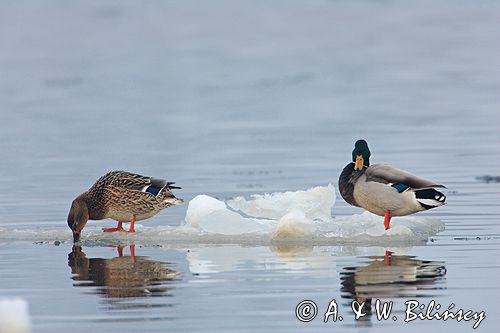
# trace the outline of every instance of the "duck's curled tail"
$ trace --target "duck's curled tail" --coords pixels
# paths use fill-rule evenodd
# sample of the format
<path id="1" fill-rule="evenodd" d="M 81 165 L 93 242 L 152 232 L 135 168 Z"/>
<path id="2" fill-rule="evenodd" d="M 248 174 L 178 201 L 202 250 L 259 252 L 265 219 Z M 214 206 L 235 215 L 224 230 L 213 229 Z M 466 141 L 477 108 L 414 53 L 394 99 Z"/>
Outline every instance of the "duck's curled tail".
<path id="1" fill-rule="evenodd" d="M 442 193 L 432 188 L 423 189 L 415 190 L 416 199 L 419 203 L 425 210 L 430 209 L 441 206 L 445 204 L 446 196 Z"/>

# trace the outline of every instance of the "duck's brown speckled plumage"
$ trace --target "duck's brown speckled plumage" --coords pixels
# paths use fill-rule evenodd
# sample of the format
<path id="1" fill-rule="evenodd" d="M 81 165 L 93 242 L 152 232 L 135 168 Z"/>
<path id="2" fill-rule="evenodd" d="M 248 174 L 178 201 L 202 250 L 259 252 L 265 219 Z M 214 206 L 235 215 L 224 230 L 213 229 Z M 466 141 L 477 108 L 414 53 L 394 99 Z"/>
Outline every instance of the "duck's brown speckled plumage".
<path id="1" fill-rule="evenodd" d="M 181 188 L 172 185 L 175 184 L 164 180 L 140 175 L 124 171 L 112 171 L 99 178 L 91 188 L 77 197 L 73 202 L 68 218 L 68 225 L 73 231 L 75 239 L 79 239 L 80 233 L 88 220 L 99 220 L 109 218 L 113 219 L 119 222 L 128 222 L 132 220 L 137 221 L 149 218 L 157 214 L 161 210 L 177 204 L 181 204 L 184 200 L 176 198 L 171 190 Z M 156 195 L 147 191 L 147 187 L 154 187 L 159 191 Z"/>
<path id="2" fill-rule="evenodd" d="M 124 222 L 129 221 L 132 215 L 136 215 L 136 220 L 142 220 L 150 217 L 162 210 L 176 204 L 182 203 L 182 200 L 175 197 L 171 190 L 172 183 L 168 183 L 164 180 L 140 175 L 124 171 L 112 171 L 98 179 L 94 185 L 80 196 L 84 198 L 87 203 L 90 219 L 95 220 L 110 218 Z M 142 190 L 149 185 L 154 185 L 163 189 L 157 196 Z"/>

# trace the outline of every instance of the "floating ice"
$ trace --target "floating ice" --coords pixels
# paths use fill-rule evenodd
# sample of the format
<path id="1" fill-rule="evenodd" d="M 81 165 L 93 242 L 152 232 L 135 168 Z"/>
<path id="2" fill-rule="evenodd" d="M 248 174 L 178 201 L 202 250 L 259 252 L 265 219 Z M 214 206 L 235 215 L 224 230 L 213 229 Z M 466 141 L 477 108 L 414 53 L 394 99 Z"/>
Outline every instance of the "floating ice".
<path id="1" fill-rule="evenodd" d="M 331 211 L 336 199 L 334 186 L 330 184 L 326 186 L 315 187 L 308 190 L 291 191 L 260 195 L 252 195 L 252 198 L 248 200 L 242 197 L 237 197 L 227 202 L 227 205 L 231 208 L 253 217 L 269 218 L 277 220 L 293 211 L 301 211 L 309 219 L 329 220 L 331 216 Z"/>
<path id="2" fill-rule="evenodd" d="M 222 211 L 226 210 L 226 204 L 222 201 L 216 199 L 207 195 L 199 195 L 192 199 L 189 203 L 185 219 L 186 223 L 194 227 L 199 227 L 199 222 L 204 219 L 212 213 L 218 211 Z"/>
<path id="3" fill-rule="evenodd" d="M 197 228 L 209 233 L 228 235 L 234 235 L 261 232 L 267 232 L 273 227 L 273 221 L 260 221 L 256 219 L 246 218 L 236 212 L 228 210 L 226 203 L 206 195 L 198 195 L 189 202 L 185 220 L 187 225 Z"/>
<path id="4" fill-rule="evenodd" d="M 264 233 L 277 239 L 305 238 L 312 235 L 316 228 L 313 220 L 327 221 L 331 220 L 331 210 L 335 201 L 335 190 L 332 184 L 321 187 L 316 187 L 303 191 L 287 192 L 258 195 L 253 195 L 250 200 L 240 197 L 230 200 L 226 203 L 206 195 L 199 195 L 190 201 L 185 219 L 186 225 L 200 229 L 206 232 L 224 235 L 237 235 L 253 233 Z"/>
<path id="5" fill-rule="evenodd" d="M 305 212 L 298 210 L 294 210 L 287 214 L 280 219 L 277 226 L 274 230 L 272 235 L 273 239 L 279 240 L 282 239 L 289 239 L 312 236 L 316 229 L 314 222 L 306 216 Z"/>
<path id="6" fill-rule="evenodd" d="M 349 216 L 332 218 L 331 210 L 335 202 L 335 191 L 332 184 L 307 190 L 259 195 L 255 195 L 248 199 L 240 197 L 225 202 L 206 195 L 198 195 L 189 202 L 184 223 L 177 227 L 170 226 L 148 227 L 136 223 L 136 233 L 103 233 L 100 228 L 89 223 L 82 233 L 82 242 L 88 245 L 96 245 L 113 243 L 136 242 L 144 245 L 199 244 L 281 244 L 289 242 L 319 245 L 375 245 L 394 246 L 398 244 L 414 244 L 425 243 L 428 238 L 444 230 L 444 223 L 439 220 L 417 216 L 396 217 L 391 220 L 391 229 L 385 230 L 382 217 L 366 212 Z M 65 225 L 55 229 L 41 229 L 33 230 L 0 228 L 0 240 L 66 241 L 71 242 L 71 232 Z"/>
<path id="7" fill-rule="evenodd" d="M 416 216 L 396 217 L 392 218 L 391 223 L 391 228 L 386 231 L 383 222 L 383 217 L 365 211 L 365 212 L 346 217 L 335 218 L 329 223 L 322 223 L 318 228 L 320 237 L 324 237 L 337 240 L 340 242 L 356 242 L 372 244 L 397 243 L 403 243 L 407 242 L 412 243 L 417 243 L 426 241 L 428 237 L 432 236 L 445 229 L 444 223 L 438 220 L 430 218 L 424 218 Z"/>
<path id="8" fill-rule="evenodd" d="M 29 315 L 28 310 L 28 306 L 27 302 L 23 299 L 19 297 L 13 298 L 0 298 L 0 333 L 27 333 L 31 332 L 31 324 Z"/>

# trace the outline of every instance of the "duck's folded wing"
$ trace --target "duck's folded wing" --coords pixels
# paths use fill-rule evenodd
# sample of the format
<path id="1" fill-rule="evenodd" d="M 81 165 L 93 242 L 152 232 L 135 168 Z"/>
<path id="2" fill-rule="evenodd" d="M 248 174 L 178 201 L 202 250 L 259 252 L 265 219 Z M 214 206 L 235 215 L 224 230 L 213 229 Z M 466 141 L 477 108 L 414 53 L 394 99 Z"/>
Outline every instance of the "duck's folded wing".
<path id="1" fill-rule="evenodd" d="M 416 176 L 410 173 L 400 169 L 395 168 L 391 166 L 383 164 L 375 164 L 367 168 L 365 172 L 368 181 L 373 181 L 382 183 L 387 184 L 395 184 L 400 183 L 405 184 L 415 189 L 438 187 L 446 188 L 444 186 L 436 183 Z"/>
<path id="2" fill-rule="evenodd" d="M 148 177 L 137 174 L 124 171 L 115 171 L 110 179 L 110 185 L 127 189 L 132 190 L 144 191 L 144 189 L 153 184 L 158 187 L 162 188 L 166 184 L 165 180 Z"/>
<path id="3" fill-rule="evenodd" d="M 132 190 L 149 193 L 155 196 L 164 191 L 169 191 L 172 189 L 180 189 L 182 187 L 174 186 L 175 182 L 167 182 L 166 180 L 162 179 L 144 176 L 137 174 L 124 171 L 113 171 L 102 177 L 104 186 L 116 187 L 128 190 Z"/>

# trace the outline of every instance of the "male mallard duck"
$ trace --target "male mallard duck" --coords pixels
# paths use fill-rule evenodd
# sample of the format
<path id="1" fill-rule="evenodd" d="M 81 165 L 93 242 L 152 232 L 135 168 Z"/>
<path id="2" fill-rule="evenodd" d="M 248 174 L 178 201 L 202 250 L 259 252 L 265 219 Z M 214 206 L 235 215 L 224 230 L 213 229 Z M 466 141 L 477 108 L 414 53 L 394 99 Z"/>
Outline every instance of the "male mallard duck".
<path id="1" fill-rule="evenodd" d="M 73 200 L 67 221 L 73 233 L 74 243 L 79 240 L 81 232 L 88 220 L 99 220 L 109 218 L 116 220 L 118 224 L 116 228 L 102 228 L 106 232 L 119 231 L 124 232 L 135 232 L 134 225 L 135 221 L 147 219 L 155 215 L 163 209 L 183 203 L 183 200 L 175 197 L 171 190 L 180 188 L 162 179 L 147 177 L 123 171 L 112 171 L 98 179 L 92 187 Z M 130 222 L 130 229 L 125 231 L 122 226 L 122 222 Z"/>
<path id="2" fill-rule="evenodd" d="M 446 187 L 418 177 L 405 171 L 387 165 L 377 164 L 370 166 L 369 160 L 370 156 L 370 151 L 365 140 L 358 140 L 352 153 L 352 161 L 343 170 L 339 178 L 339 190 L 345 201 L 352 205 L 363 208 L 380 216 L 385 216 L 384 223 L 386 230 L 390 228 L 390 219 L 394 216 L 403 216 L 444 205 L 446 197 L 444 194 L 434 189 L 436 187 Z"/>

